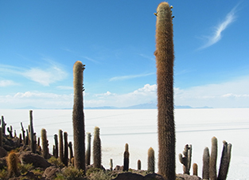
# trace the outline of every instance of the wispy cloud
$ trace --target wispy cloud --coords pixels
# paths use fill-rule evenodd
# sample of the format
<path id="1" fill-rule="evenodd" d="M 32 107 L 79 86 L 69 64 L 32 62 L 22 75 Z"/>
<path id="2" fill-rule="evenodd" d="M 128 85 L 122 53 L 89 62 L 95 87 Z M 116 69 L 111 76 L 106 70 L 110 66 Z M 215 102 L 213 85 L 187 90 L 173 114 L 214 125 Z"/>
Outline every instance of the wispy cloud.
<path id="1" fill-rule="evenodd" d="M 28 69 L 16 67 L 15 66 L 1 65 L 0 63 L 0 70 L 3 74 L 4 72 L 7 74 L 13 74 L 20 75 L 33 81 L 37 82 L 42 85 L 47 86 L 48 86 L 53 83 L 64 79 L 67 75 L 67 73 L 61 68 L 58 65 L 54 64 L 48 64 L 50 65 L 46 68 L 38 68 L 36 67 Z"/>
<path id="2" fill-rule="evenodd" d="M 96 60 L 88 57 L 86 56 L 80 56 L 83 58 L 96 64 L 100 63 L 99 62 L 99 61 Z"/>
<path id="3" fill-rule="evenodd" d="M 108 80 L 110 81 L 116 81 L 123 80 L 132 79 L 136 78 L 149 76 L 154 74 L 156 73 L 149 73 L 145 74 L 141 74 L 135 75 L 119 76 L 113 77 Z"/>
<path id="4" fill-rule="evenodd" d="M 236 18 L 235 13 L 238 6 L 237 4 L 226 16 L 224 20 L 215 27 L 215 31 L 214 32 L 211 36 L 207 37 L 205 38 L 207 38 L 207 42 L 201 47 L 198 49 L 203 49 L 208 47 L 216 43 L 221 39 L 222 35 L 222 33 L 228 26 L 229 25 L 233 22 L 234 22 Z"/>
<path id="5" fill-rule="evenodd" d="M 58 89 L 69 90 L 73 90 L 73 87 L 71 86 L 57 86 Z"/>
<path id="6" fill-rule="evenodd" d="M 150 60 L 153 61 L 155 61 L 155 57 L 148 56 L 144 54 L 138 54 L 142 57 Z"/>
<path id="7" fill-rule="evenodd" d="M 0 87 L 5 87 L 9 86 L 18 85 L 18 84 L 11 80 L 0 80 Z"/>

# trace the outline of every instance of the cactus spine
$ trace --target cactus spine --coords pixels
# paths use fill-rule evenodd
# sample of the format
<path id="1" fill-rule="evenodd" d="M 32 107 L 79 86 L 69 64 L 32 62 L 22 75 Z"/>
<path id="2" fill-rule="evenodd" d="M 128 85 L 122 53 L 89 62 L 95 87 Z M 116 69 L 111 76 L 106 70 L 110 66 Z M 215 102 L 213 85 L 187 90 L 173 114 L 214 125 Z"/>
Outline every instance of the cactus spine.
<path id="1" fill-rule="evenodd" d="M 153 173 L 154 173 L 155 169 L 155 159 L 154 150 L 151 146 L 148 151 L 148 172 Z"/>
<path id="2" fill-rule="evenodd" d="M 128 171 L 129 169 L 129 147 L 127 143 L 125 145 L 124 160 L 123 171 Z"/>
<path id="3" fill-rule="evenodd" d="M 172 12 L 170 7 L 168 3 L 163 2 L 158 5 L 157 10 L 156 33 L 156 49 L 155 53 L 157 70 L 157 78 L 158 110 L 158 131 L 159 151 L 158 166 L 159 172 L 166 180 L 170 180 L 175 179 L 175 133 L 174 114 L 173 91 L 173 72 L 174 58 L 173 35 Z"/>
<path id="4" fill-rule="evenodd" d="M 54 134 L 54 139 L 55 143 L 54 154 L 55 158 L 58 158 L 58 135 L 56 134 Z"/>
<path id="5" fill-rule="evenodd" d="M 137 170 L 141 170 L 141 160 L 138 160 L 137 163 Z"/>
<path id="6" fill-rule="evenodd" d="M 31 143 L 30 141 L 31 152 L 34 153 L 35 153 L 36 149 L 36 147 L 34 146 L 36 146 L 34 138 L 33 122 L 32 110 L 30 110 L 30 137 Z"/>
<path id="7" fill-rule="evenodd" d="M 210 160 L 209 150 L 207 146 L 204 150 L 203 155 L 203 165 L 202 176 L 203 180 L 209 180 L 209 158 Z"/>
<path id="8" fill-rule="evenodd" d="M 212 144 L 211 149 L 210 159 L 209 166 L 209 176 L 210 180 L 217 180 L 217 172 L 216 168 L 217 158 L 217 138 L 215 137 L 213 137 L 211 141 Z"/>
<path id="9" fill-rule="evenodd" d="M 91 133 L 87 133 L 87 147 L 85 159 L 86 159 L 86 165 L 90 165 L 91 150 Z"/>
<path id="10" fill-rule="evenodd" d="M 8 156 L 7 158 L 8 172 L 8 178 L 15 177 L 19 176 L 18 167 L 18 158 L 15 152 L 13 151 L 11 151 Z"/>
<path id="11" fill-rule="evenodd" d="M 81 169 L 85 172 L 85 131 L 83 105 L 83 75 L 84 65 L 79 61 L 77 61 L 74 65 L 73 69 L 74 79 L 74 95 L 73 116 L 73 126 L 74 146 L 74 165 L 77 169 Z"/>
<path id="12" fill-rule="evenodd" d="M 180 161 L 183 165 L 183 173 L 186 174 L 191 174 L 189 173 L 191 165 L 192 149 L 192 145 L 190 145 L 186 144 L 183 152 L 183 156 L 182 154 L 179 154 L 179 159 Z"/>
<path id="13" fill-rule="evenodd" d="M 95 127 L 94 132 L 93 148 L 93 166 L 96 168 L 100 168 L 101 166 L 101 141 L 99 136 L 100 132 L 98 131 L 100 131 L 99 127 Z"/>
<path id="14" fill-rule="evenodd" d="M 227 144 L 227 142 L 225 141 L 223 141 L 223 146 L 222 155 L 220 163 L 219 174 L 217 180 L 225 180 L 227 177 L 227 175 L 229 167 L 231 155 L 231 150 L 232 146 L 231 144 Z"/>
<path id="15" fill-rule="evenodd" d="M 42 156 L 46 159 L 50 158 L 49 157 L 48 145 L 47 134 L 46 130 L 43 128 L 41 131 L 41 136 L 42 144 L 42 148 L 43 152 L 42 150 Z"/>
<path id="16" fill-rule="evenodd" d="M 64 158 L 63 164 L 64 162 L 65 166 L 68 166 L 68 139 L 67 141 L 68 136 L 67 132 L 64 132 L 64 155 L 63 160 Z"/>
<path id="17" fill-rule="evenodd" d="M 195 162 L 193 165 L 193 175 L 198 176 L 198 166 Z"/>
<path id="18" fill-rule="evenodd" d="M 63 163 L 63 134 L 61 133 L 63 133 L 61 129 L 59 131 L 59 158 L 62 163 Z"/>

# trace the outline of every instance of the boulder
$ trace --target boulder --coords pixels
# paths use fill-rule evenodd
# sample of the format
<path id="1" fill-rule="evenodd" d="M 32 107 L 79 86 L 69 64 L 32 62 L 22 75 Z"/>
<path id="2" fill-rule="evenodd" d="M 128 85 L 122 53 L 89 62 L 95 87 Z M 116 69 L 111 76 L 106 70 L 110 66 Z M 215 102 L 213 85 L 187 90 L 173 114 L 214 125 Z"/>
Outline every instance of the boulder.
<path id="1" fill-rule="evenodd" d="M 144 180 L 164 180 L 164 179 L 161 175 L 154 173 L 150 174 L 147 174 L 144 178 Z"/>
<path id="2" fill-rule="evenodd" d="M 197 176 L 193 175 L 183 174 L 177 174 L 176 177 L 180 178 L 178 179 L 182 178 L 184 180 L 200 180 L 201 178 Z"/>
<path id="3" fill-rule="evenodd" d="M 60 171 L 60 169 L 55 167 L 56 166 L 51 166 L 47 168 L 46 168 L 42 176 L 43 177 L 47 180 L 51 180 L 55 179 L 56 175 L 56 173 L 59 173 Z"/>
<path id="4" fill-rule="evenodd" d="M 122 173 L 118 174 L 118 176 L 113 180 L 144 180 L 144 177 L 142 175 L 129 172 L 125 172 L 127 173 Z"/>
<path id="5" fill-rule="evenodd" d="M 32 163 L 34 167 L 39 167 L 45 169 L 50 166 L 52 165 L 45 159 L 41 156 L 37 154 L 32 153 L 29 151 L 25 152 L 22 152 L 20 155 L 20 159 L 22 164 L 30 164 Z"/>

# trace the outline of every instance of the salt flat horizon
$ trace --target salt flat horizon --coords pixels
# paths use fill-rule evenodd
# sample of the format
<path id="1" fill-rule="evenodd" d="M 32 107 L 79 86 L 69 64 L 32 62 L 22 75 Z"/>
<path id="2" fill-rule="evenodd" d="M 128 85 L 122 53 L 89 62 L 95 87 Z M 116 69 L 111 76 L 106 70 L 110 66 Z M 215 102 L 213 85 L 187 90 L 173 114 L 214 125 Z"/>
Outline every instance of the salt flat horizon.
<path id="1" fill-rule="evenodd" d="M 249 179 L 249 175 L 246 174 L 249 167 L 249 156 L 247 152 L 249 148 L 249 141 L 245 138 L 249 136 L 249 108 L 214 108 L 212 109 L 175 109 L 176 143 L 176 173 L 182 173 L 182 166 L 178 159 L 178 154 L 182 152 L 185 144 L 192 144 L 193 148 L 192 157 L 192 163 L 198 163 L 198 175 L 202 177 L 202 155 L 205 147 L 211 148 L 211 137 L 216 136 L 218 140 L 218 152 L 217 167 L 219 167 L 221 153 L 223 145 L 221 141 L 225 140 L 232 145 L 232 154 L 228 176 L 227 180 L 232 180 L 236 179 L 240 180 Z M 85 117 L 85 131 L 93 134 L 94 127 L 97 126 L 100 128 L 100 135 L 102 146 L 102 163 L 105 168 L 109 168 L 109 161 L 112 157 L 114 165 L 122 165 L 123 161 L 123 155 L 125 143 L 129 143 L 130 159 L 130 167 L 136 169 L 137 167 L 137 160 L 140 159 L 142 163 L 142 169 L 147 169 L 147 151 L 151 146 L 155 151 L 156 162 L 158 157 L 157 122 L 157 109 L 84 109 Z M 53 138 L 54 134 L 58 134 L 59 129 L 68 133 L 68 140 L 73 142 L 72 115 L 72 110 L 53 110 L 35 109 L 33 112 L 33 118 L 34 130 L 40 138 L 40 131 L 44 127 L 47 131 L 50 152 L 52 152 Z M 4 116 L 7 126 L 12 125 L 19 135 L 21 131 L 20 124 L 21 121 L 26 129 L 29 123 L 29 110 L 17 109 L 1 109 L 0 114 Z"/>

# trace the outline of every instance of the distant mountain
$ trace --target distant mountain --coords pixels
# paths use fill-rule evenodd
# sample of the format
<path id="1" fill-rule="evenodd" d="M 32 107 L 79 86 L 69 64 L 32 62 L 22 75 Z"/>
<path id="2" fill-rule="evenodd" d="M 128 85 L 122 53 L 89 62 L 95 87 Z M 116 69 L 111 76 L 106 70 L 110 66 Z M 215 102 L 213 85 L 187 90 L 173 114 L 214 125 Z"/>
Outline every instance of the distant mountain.
<path id="1" fill-rule="evenodd" d="M 95 107 L 87 107 L 84 109 L 157 109 L 157 103 L 151 102 L 149 103 L 141 104 L 125 107 L 117 107 L 111 106 Z M 205 106 L 203 107 L 199 107 L 183 106 L 176 106 L 175 104 L 174 108 L 177 109 L 198 109 L 211 108 L 213 107 L 209 107 Z"/>

